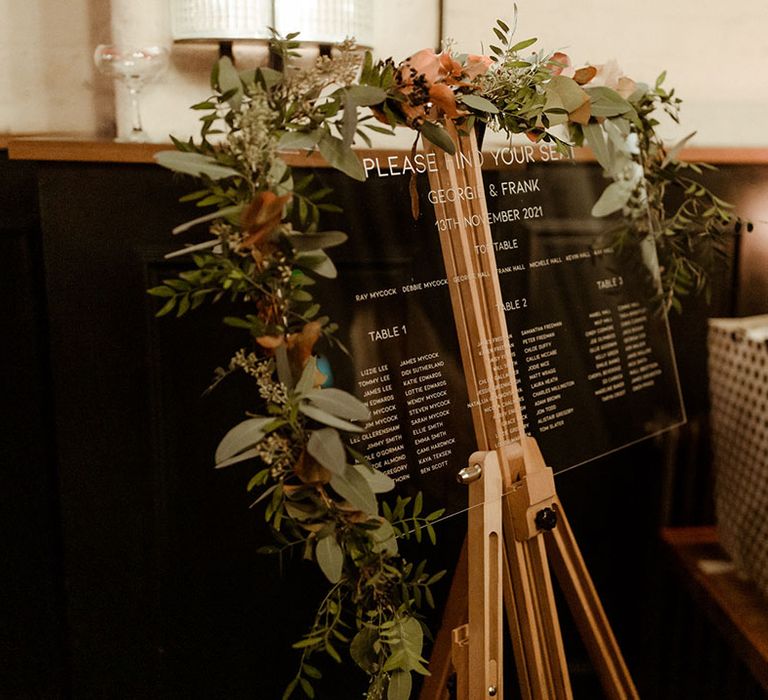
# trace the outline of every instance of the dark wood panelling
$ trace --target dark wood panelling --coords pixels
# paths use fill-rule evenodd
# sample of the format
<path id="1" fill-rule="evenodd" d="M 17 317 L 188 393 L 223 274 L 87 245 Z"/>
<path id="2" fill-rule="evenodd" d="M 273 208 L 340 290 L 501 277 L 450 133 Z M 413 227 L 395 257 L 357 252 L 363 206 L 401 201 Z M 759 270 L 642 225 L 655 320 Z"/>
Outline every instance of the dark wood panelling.
<path id="1" fill-rule="evenodd" d="M 64 611 L 60 550 L 61 534 L 59 525 L 51 385 L 48 364 L 45 296 L 38 214 L 36 170 L 34 164 L 9 162 L 4 152 L 0 151 L 0 259 L 2 266 L 0 289 L 3 334 L 0 349 L 2 384 L 0 407 L 0 580 L 0 697 L 55 698 L 65 688 Z"/>
<path id="2" fill-rule="evenodd" d="M 36 166 L 13 164 L 33 190 L 23 207 L 13 180 L 0 189 L 3 212 L 16 211 L 13 225 L 2 224 L 4 258 L 16 261 L 2 282 L 6 298 L 18 300 L 7 309 L 6 327 L 15 331 L 4 344 L 5 366 L 13 368 L 9 398 L 3 403 L 11 461 L 4 473 L 15 505 L 4 513 L 15 544 L 8 550 L 20 573 L 6 574 L 17 613 L 3 648 L 19 637 L 5 688 L 28 689 L 26 697 L 67 695 L 66 668 L 71 670 L 73 697 L 278 698 L 297 660 L 289 645 L 304 631 L 322 586 L 315 568 L 291 558 L 282 577 L 277 562 L 254 552 L 270 539 L 258 510 L 248 510 L 247 469 L 212 470 L 212 454 L 218 439 L 248 408 L 248 387 L 234 381 L 201 399 L 214 366 L 224 364 L 243 339 L 220 324 L 221 310 L 202 310 L 180 320 L 153 318 L 157 304 L 144 290 L 175 268 L 162 255 L 174 246 L 170 229 L 195 213 L 176 202 L 192 185 L 148 164 L 47 162 Z M 656 537 L 658 523 L 707 517 L 697 506 L 708 481 L 706 469 L 664 480 L 662 446 L 648 442 L 558 477 L 560 492 L 611 618 L 644 697 L 671 697 L 662 691 L 673 677 L 682 698 L 694 680 L 684 667 L 694 665 L 690 650 L 669 644 L 687 623 L 665 613 L 677 583 L 665 570 Z M 674 321 L 690 414 L 707 411 L 701 375 L 707 308 L 697 303 L 684 322 Z M 361 677 L 345 668 L 332 670 L 321 696 L 335 700 L 358 697 Z M 462 523 L 456 519 L 441 529 L 441 551 L 428 557 L 450 567 L 461 535 Z M 577 646 L 571 659 L 582 697 L 593 697 L 594 676 Z M 350 195 L 348 218 L 363 236 L 370 205 Z M 728 275 L 718 281 L 715 314 L 732 308 Z M 67 624 L 63 625 L 59 539 L 64 541 Z M 43 236 L 41 251 L 35 207 L 38 176 Z M 664 484 L 672 483 L 674 493 L 663 501 Z M 65 630 L 67 655 L 58 643 Z"/>

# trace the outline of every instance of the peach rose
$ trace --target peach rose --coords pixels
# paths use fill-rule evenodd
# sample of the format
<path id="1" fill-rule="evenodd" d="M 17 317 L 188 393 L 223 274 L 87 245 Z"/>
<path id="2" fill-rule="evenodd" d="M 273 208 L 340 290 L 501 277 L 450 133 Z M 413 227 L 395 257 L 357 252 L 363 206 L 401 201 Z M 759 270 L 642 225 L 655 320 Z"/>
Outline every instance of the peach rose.
<path id="1" fill-rule="evenodd" d="M 490 57 L 483 55 L 476 55 L 470 54 L 467 57 L 463 70 L 464 75 L 467 79 L 471 80 L 485 73 L 490 68 L 492 61 Z"/>

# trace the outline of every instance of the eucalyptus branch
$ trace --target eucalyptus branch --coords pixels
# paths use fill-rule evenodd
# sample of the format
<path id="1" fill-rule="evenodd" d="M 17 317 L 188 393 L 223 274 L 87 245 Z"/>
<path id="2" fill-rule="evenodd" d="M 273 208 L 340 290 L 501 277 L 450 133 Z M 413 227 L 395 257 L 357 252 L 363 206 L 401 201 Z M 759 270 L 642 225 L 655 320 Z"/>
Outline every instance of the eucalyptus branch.
<path id="1" fill-rule="evenodd" d="M 616 250 L 653 238 L 661 261 L 661 307 L 678 308 L 681 295 L 706 289 L 705 262 L 724 253 L 732 225 L 740 225 L 729 206 L 697 181 L 706 165 L 679 162 L 677 155 L 685 141 L 667 151 L 655 131 L 657 109 L 677 119 L 680 100 L 660 76 L 653 87 L 636 84 L 613 65 L 573 67 L 565 53 L 529 52 L 536 39 L 514 40 L 515 23 L 496 22 L 490 57 L 421 50 L 400 63 L 361 55 L 349 40 L 331 57 L 320 56 L 310 68 L 295 68 L 296 35 L 274 36 L 271 46 L 282 66 L 238 72 L 228 59 L 220 59 L 211 72 L 212 96 L 192 107 L 201 113 L 200 141 L 174 141 L 177 151 L 157 154 L 160 164 L 198 180 L 197 189 L 183 199 L 208 212 L 176 228 L 177 233 L 204 226 L 211 237 L 176 253 L 189 256 L 194 266 L 148 291 L 164 302 L 158 313 L 182 315 L 202 305 L 227 299 L 247 306 L 223 322 L 247 332 L 251 343 L 215 373 L 211 389 L 236 370 L 252 378 L 253 398 L 244 418 L 223 437 L 214 456 L 218 469 L 236 464 L 254 470 L 247 485 L 279 545 L 266 550 L 281 555 L 303 544 L 304 556 L 315 561 L 332 586 L 320 604 L 308 633 L 294 646 L 301 651 L 298 671 L 288 685 L 284 699 L 300 688 L 310 699 L 321 673 L 308 659 L 318 652 L 340 662 L 344 650 L 369 676 L 367 700 L 408 700 L 412 673 L 426 673 L 420 608 L 435 605 L 431 588 L 445 572 L 429 574 L 423 561 L 416 565 L 401 556 L 398 543 L 410 538 L 436 540 L 434 524 L 444 512 L 423 513 L 423 496 L 379 500 L 395 484 L 353 449 L 350 436 L 363 430 L 370 416 L 367 406 L 346 392 L 327 388 L 314 351 L 318 341 L 343 346 L 335 335 L 337 324 L 324 314 L 311 289 L 317 278 L 335 278 L 336 270 L 327 251 L 347 240 L 342 232 L 320 230 L 323 213 L 341 211 L 312 176 L 298 178 L 280 155 L 281 150 L 318 150 L 331 165 L 354 179 L 365 180 L 366 173 L 352 146 L 358 137 L 370 145 L 366 132 L 391 133 L 396 126 L 406 126 L 451 154 L 455 146 L 445 126 L 449 120 L 464 134 L 481 121 L 510 135 L 523 133 L 533 141 L 548 141 L 564 154 L 573 146 L 590 145 L 610 181 L 593 208 L 594 216 L 618 215 Z M 667 207 L 672 193 L 683 199 L 674 212 Z"/>

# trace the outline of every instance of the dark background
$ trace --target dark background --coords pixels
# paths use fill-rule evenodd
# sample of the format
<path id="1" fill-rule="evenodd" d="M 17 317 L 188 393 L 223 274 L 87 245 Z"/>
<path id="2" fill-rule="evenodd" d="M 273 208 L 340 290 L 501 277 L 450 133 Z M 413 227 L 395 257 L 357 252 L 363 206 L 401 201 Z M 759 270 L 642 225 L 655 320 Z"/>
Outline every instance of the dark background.
<path id="1" fill-rule="evenodd" d="M 246 470 L 213 471 L 211 457 L 218 439 L 243 413 L 242 387 L 234 383 L 201 399 L 212 372 L 243 342 L 239 334 L 220 325 L 221 309 L 203 309 L 182 319 L 155 319 L 156 302 L 143 291 L 175 268 L 162 257 L 175 246 L 168 231 L 191 214 L 177 199 L 194 187 L 153 166 L 86 163 L 33 163 L 10 161 L 0 151 L 0 251 L 3 307 L 0 555 L 0 698 L 279 698 L 298 660 L 290 645 L 306 630 L 323 584 L 314 567 L 295 558 L 281 562 L 255 553 L 269 537 L 258 509 L 249 510 Z M 761 693 L 678 581 L 657 535 L 661 526 L 712 523 L 706 387 L 706 316 L 768 312 L 766 287 L 738 287 L 738 245 L 730 269 L 717 274 L 711 307 L 699 299 L 689 302 L 685 316 L 671 319 L 690 423 L 682 429 L 558 476 L 558 490 L 633 675 L 643 698 L 760 698 Z M 592 670 L 566 616 L 564 628 L 577 698 L 601 698 Z M 767 168 L 733 165 L 709 177 L 725 197 L 737 201 L 745 184 L 768 186 Z M 413 557 L 427 556 L 433 568 L 452 568 L 464 532 L 457 516 L 440 526 L 438 549 L 410 552 Z M 330 663 L 319 697 L 337 700 L 360 697 L 363 676 Z M 350 235 L 366 235 L 360 222 L 376 214 L 359 197 L 346 198 Z"/>

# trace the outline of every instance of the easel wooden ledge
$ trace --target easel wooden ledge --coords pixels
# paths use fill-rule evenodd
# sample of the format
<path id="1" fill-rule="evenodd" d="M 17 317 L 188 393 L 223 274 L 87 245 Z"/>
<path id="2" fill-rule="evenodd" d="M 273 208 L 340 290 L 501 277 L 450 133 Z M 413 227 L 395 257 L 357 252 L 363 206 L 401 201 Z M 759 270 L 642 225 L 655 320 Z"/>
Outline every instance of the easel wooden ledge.
<path id="1" fill-rule="evenodd" d="M 612 700 L 637 699 L 638 695 L 556 493 L 552 470 L 547 467 L 535 441 L 518 429 L 523 424 L 500 289 L 475 136 L 459 134 L 450 122 L 448 126 L 462 160 L 427 145 L 435 154 L 438 170 L 429 173 L 430 189 L 462 191 L 465 196 L 434 204 L 469 397 L 486 396 L 483 404 L 472 400 L 472 414 L 478 449 L 459 476 L 469 487 L 468 536 L 449 595 L 442 627 L 436 639 L 428 676 L 421 692 L 421 700 L 448 700 L 448 679 L 455 670 L 457 700 L 503 699 L 503 608 L 510 630 L 521 692 L 524 700 L 556 700 L 573 698 L 549 569 L 550 560 L 608 697 Z"/>

